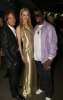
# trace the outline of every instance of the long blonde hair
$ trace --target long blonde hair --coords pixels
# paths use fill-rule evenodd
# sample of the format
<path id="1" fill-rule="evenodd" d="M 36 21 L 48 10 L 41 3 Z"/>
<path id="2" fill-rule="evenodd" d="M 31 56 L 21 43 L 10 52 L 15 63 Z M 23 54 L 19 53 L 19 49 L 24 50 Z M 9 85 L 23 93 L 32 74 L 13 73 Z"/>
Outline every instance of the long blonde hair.
<path id="1" fill-rule="evenodd" d="M 22 8 L 20 11 L 19 17 L 19 21 L 20 23 L 19 24 L 21 33 L 23 30 L 23 22 L 21 18 L 22 14 L 24 11 L 28 11 L 30 15 L 30 10 L 27 8 Z M 31 21 L 31 14 L 28 21 L 28 25 L 31 26 L 29 27 L 33 29 L 33 27 Z"/>

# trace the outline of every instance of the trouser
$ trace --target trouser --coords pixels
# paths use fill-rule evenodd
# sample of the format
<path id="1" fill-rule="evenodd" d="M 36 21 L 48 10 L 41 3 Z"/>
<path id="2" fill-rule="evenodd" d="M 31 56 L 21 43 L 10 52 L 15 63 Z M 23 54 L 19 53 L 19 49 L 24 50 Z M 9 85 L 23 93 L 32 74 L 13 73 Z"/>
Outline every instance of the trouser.
<path id="1" fill-rule="evenodd" d="M 1 63 L 1 55 L 0 57 L 0 65 Z"/>
<path id="2" fill-rule="evenodd" d="M 47 70 L 43 69 L 44 65 L 43 67 L 43 64 L 41 64 L 41 61 L 35 61 L 36 63 L 37 70 L 40 82 L 40 86 L 39 84 L 41 90 L 45 91 L 46 97 L 50 97 L 50 99 L 53 95 L 53 90 L 52 81 L 51 72 L 51 68 Z"/>
<path id="3" fill-rule="evenodd" d="M 12 68 L 8 68 L 9 74 L 9 81 L 11 93 L 13 97 L 15 97 L 19 94 L 18 91 L 17 87 L 18 83 L 17 85 L 18 75 L 18 66 L 17 65 L 15 66 L 10 67 Z"/>
<path id="4" fill-rule="evenodd" d="M 63 71 L 63 56 L 62 54 L 62 59 L 61 63 L 62 69 Z"/>

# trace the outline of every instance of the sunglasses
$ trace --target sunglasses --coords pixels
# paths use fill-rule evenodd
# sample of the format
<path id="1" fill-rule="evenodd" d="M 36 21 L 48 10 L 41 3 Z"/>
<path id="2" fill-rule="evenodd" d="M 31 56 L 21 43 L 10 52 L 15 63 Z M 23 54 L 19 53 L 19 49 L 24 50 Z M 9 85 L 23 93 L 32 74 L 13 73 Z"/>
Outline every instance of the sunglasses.
<path id="1" fill-rule="evenodd" d="M 36 14 L 38 15 L 34 15 L 34 17 L 41 17 L 43 15 L 40 14 Z"/>

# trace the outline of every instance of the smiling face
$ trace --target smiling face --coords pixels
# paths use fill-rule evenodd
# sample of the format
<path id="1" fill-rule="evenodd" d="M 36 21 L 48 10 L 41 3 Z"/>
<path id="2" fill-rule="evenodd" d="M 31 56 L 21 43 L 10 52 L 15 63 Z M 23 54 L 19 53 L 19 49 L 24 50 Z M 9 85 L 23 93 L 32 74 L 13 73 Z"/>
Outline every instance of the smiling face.
<path id="1" fill-rule="evenodd" d="M 27 11 L 23 11 L 21 17 L 22 21 L 24 22 L 22 23 L 28 22 L 28 21 L 30 17 L 30 15 L 28 11 L 26 10 Z"/>
<path id="2" fill-rule="evenodd" d="M 38 24 L 43 24 L 44 20 L 44 16 L 40 10 L 36 10 L 38 11 L 35 11 L 34 15 L 35 13 L 35 19 Z"/>
<path id="3" fill-rule="evenodd" d="M 7 21 L 7 25 L 10 25 L 12 27 L 15 25 L 16 21 L 15 16 L 11 13 L 9 13 Z"/>

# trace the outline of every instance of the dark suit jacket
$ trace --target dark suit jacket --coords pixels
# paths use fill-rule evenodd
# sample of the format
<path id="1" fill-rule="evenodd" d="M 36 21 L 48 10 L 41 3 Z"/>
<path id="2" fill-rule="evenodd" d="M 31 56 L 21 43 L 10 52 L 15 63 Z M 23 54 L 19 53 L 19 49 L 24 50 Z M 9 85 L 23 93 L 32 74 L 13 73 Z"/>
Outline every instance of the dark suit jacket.
<path id="1" fill-rule="evenodd" d="M 1 37 L 1 43 L 2 49 L 5 55 L 7 68 L 11 68 L 12 65 L 17 62 L 17 58 L 16 55 L 18 51 L 18 42 L 11 29 L 7 26 L 4 26 L 6 27 L 2 30 Z"/>
<path id="2" fill-rule="evenodd" d="M 1 47 L 1 31 L 3 30 L 4 26 L 3 26 L 1 27 L 0 28 L 0 49 Z"/>

